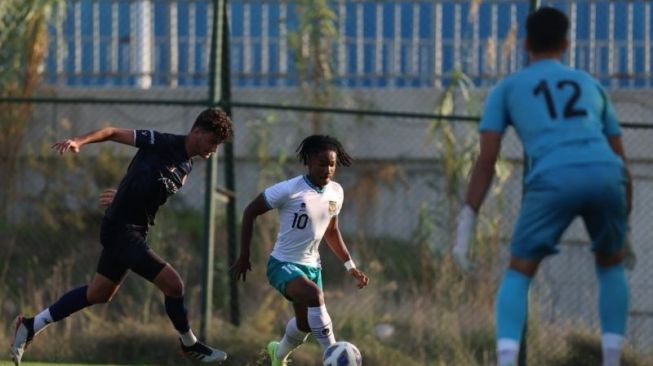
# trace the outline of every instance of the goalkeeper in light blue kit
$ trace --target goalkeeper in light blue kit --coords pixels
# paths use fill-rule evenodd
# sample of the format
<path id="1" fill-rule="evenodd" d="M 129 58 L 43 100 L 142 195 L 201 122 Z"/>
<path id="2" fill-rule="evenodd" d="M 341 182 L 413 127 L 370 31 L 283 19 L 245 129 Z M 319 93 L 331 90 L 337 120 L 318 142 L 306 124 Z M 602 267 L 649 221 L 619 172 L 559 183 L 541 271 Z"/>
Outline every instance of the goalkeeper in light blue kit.
<path id="1" fill-rule="evenodd" d="M 487 98 L 480 126 L 480 154 L 473 169 L 466 196 L 466 202 L 459 216 L 456 240 L 453 250 L 454 259 L 463 267 L 468 265 L 467 254 L 477 213 L 494 176 L 494 166 L 500 149 L 502 136 L 508 126 L 512 125 L 521 141 L 528 159 L 528 171 L 522 205 L 512 239 L 510 264 L 501 282 L 496 298 L 497 355 L 499 366 L 516 365 L 522 333 L 526 319 L 530 283 L 542 259 L 558 252 L 556 246 L 563 232 L 577 215 L 582 218 L 591 239 L 599 285 L 599 311 L 602 335 L 603 366 L 619 365 L 627 317 L 629 292 L 624 270 L 624 241 L 632 197 L 632 185 L 626 164 L 620 129 L 612 104 L 598 82 L 586 73 L 565 66 L 558 60 L 568 47 L 567 33 L 570 22 L 565 14 L 553 8 L 543 7 L 528 16 L 526 27 L 527 31 L 525 47 L 529 55 L 529 66 L 500 82 Z"/>

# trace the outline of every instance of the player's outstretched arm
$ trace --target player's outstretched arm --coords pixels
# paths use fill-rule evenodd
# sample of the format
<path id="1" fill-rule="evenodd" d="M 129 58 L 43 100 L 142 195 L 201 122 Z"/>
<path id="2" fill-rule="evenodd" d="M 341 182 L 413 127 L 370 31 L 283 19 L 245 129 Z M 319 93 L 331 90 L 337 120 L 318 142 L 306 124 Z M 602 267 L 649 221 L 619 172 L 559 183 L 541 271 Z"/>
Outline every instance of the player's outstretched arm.
<path id="1" fill-rule="evenodd" d="M 498 132 L 486 132 L 481 132 L 480 141 L 480 153 L 474 165 L 467 191 L 465 203 L 458 217 L 455 243 L 452 249 L 453 257 L 460 268 L 465 271 L 470 270 L 472 266 L 468 259 L 468 253 L 472 238 L 477 214 L 491 184 L 495 173 L 495 164 L 500 150 L 501 144 L 502 134 Z"/>
<path id="2" fill-rule="evenodd" d="M 250 254 L 251 240 L 253 232 L 254 224 L 256 217 L 261 215 L 270 210 L 265 200 L 264 194 L 261 193 L 245 208 L 242 219 L 241 232 L 241 247 L 240 256 L 232 266 L 230 270 L 237 280 L 241 278 L 245 281 L 247 272 L 251 270 Z"/>
<path id="3" fill-rule="evenodd" d="M 70 151 L 74 153 L 78 153 L 81 147 L 87 144 L 107 141 L 109 140 L 133 146 L 135 145 L 134 130 L 132 129 L 127 129 L 110 127 L 106 127 L 80 136 L 55 142 L 51 148 L 61 155 L 66 151 Z"/>
<path id="4" fill-rule="evenodd" d="M 355 265 L 348 251 L 338 227 L 338 217 L 336 216 L 331 219 L 324 236 L 329 247 L 333 252 L 344 264 L 349 274 L 357 280 L 359 289 L 369 285 L 369 279 L 364 272 L 358 269 Z"/>

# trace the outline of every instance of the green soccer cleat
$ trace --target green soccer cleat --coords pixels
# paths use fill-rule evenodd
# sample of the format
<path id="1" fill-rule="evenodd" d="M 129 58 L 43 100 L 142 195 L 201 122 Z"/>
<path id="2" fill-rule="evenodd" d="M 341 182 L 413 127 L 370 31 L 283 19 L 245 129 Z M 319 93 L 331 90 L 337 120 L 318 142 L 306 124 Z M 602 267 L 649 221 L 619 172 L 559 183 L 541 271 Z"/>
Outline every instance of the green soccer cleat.
<path id="1" fill-rule="evenodd" d="M 279 344 L 280 343 L 276 341 L 272 341 L 268 343 L 267 348 L 268 353 L 271 361 L 271 366 L 288 366 L 288 363 L 287 358 L 282 359 L 284 360 L 279 360 L 277 356 L 277 351 Z"/>

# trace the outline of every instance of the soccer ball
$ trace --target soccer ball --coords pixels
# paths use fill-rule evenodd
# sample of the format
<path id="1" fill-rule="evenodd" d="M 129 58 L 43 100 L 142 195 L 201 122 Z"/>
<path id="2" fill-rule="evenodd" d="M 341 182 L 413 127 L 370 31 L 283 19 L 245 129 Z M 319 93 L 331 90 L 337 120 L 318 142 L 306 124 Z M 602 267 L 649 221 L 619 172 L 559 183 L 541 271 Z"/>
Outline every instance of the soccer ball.
<path id="1" fill-rule="evenodd" d="M 323 362 L 323 366 L 362 366 L 362 357 L 360 352 L 356 346 L 346 341 L 339 341 L 327 348 L 324 353 Z"/>

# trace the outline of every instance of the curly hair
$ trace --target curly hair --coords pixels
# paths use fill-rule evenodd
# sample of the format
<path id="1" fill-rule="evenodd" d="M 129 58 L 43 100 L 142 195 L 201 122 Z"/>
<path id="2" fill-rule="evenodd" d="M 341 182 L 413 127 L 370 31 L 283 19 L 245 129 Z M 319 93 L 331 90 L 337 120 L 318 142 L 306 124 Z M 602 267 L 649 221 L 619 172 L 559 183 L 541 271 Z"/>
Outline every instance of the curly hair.
<path id="1" fill-rule="evenodd" d="M 233 137 L 233 124 L 229 116 L 220 108 L 207 108 L 198 115 L 192 127 L 197 127 L 206 132 L 212 132 L 222 141 L 230 141 Z"/>
<path id="2" fill-rule="evenodd" d="M 310 157 L 321 151 L 328 150 L 335 151 L 337 156 L 337 164 L 341 166 L 350 166 L 353 160 L 351 156 L 345 151 L 343 146 L 336 138 L 326 135 L 312 135 L 305 138 L 300 144 L 296 150 L 298 159 L 306 166 Z"/>

